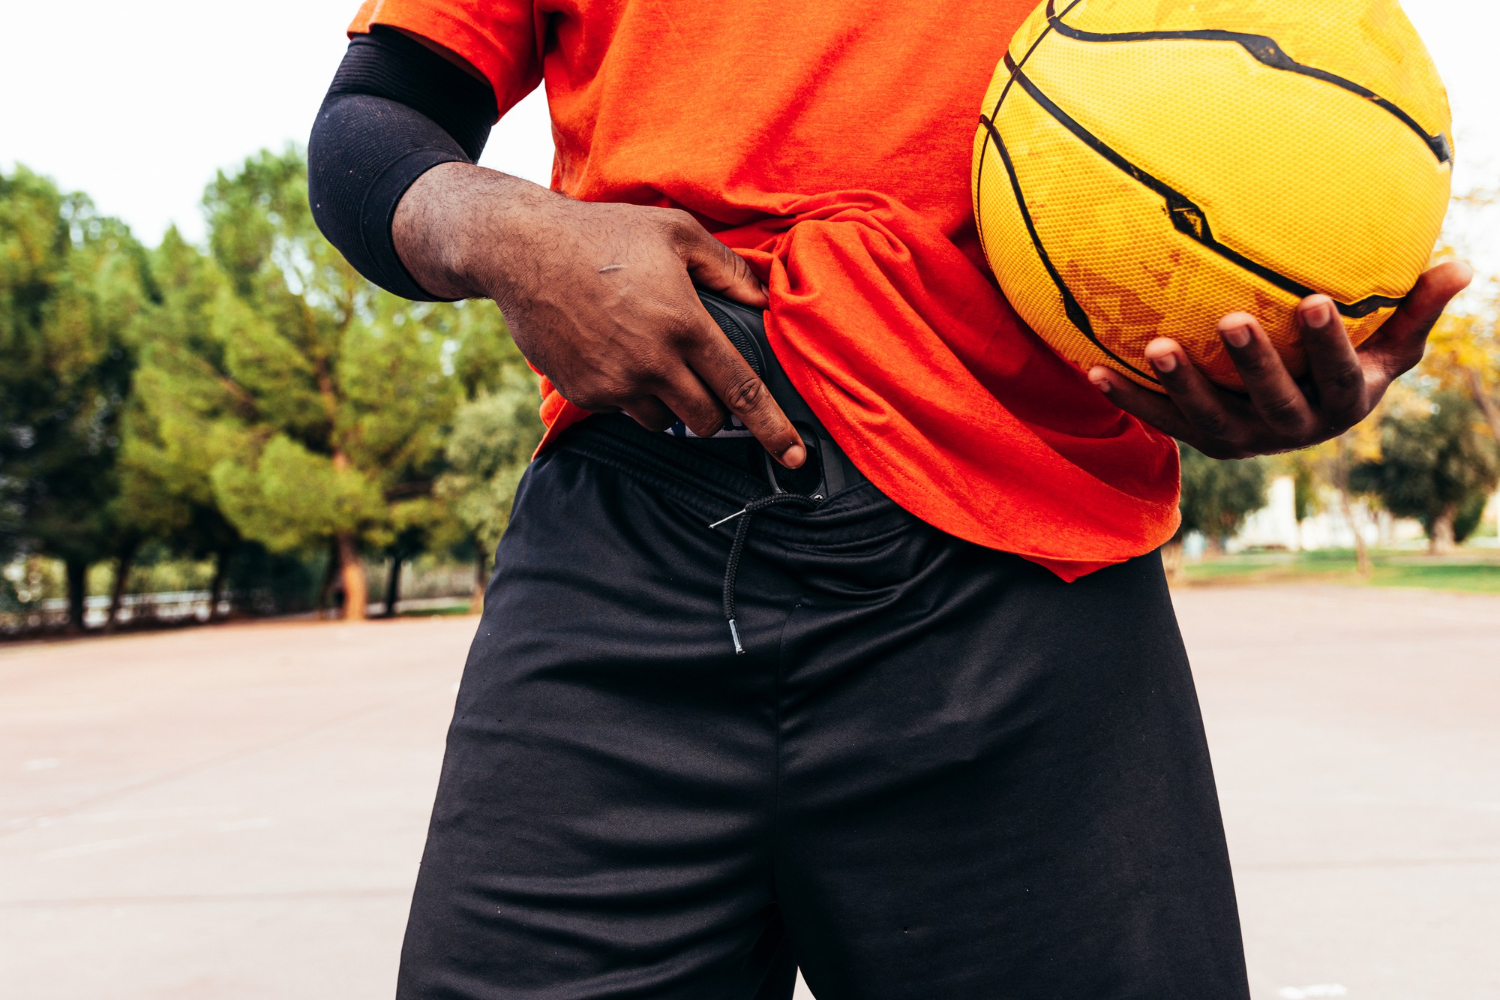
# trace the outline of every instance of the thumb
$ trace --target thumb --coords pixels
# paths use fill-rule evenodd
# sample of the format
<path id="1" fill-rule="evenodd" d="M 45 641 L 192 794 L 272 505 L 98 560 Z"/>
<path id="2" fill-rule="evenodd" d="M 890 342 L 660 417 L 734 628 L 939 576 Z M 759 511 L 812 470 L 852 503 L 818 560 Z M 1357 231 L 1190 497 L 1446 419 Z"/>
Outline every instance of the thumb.
<path id="1" fill-rule="evenodd" d="M 1450 302 L 1470 284 L 1474 275 L 1472 268 L 1461 262 L 1448 262 L 1425 272 L 1398 308 L 1374 336 L 1361 348 L 1360 353 L 1365 360 L 1377 362 L 1391 378 L 1400 375 L 1421 360 L 1428 336 Z"/>
<path id="2" fill-rule="evenodd" d="M 764 309 L 770 304 L 767 292 L 744 259 L 694 221 L 680 236 L 680 253 L 694 283 L 700 287 L 750 307 Z"/>

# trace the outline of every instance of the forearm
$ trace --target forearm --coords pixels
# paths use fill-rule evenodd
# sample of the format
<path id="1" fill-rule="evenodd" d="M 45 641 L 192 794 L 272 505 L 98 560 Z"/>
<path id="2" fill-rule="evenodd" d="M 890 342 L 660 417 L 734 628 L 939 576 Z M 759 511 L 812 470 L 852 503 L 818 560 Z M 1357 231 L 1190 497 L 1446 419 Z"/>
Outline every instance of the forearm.
<path id="1" fill-rule="evenodd" d="M 309 144 L 309 190 L 314 216 L 327 237 L 363 275 L 390 291 L 414 299 L 492 298 L 501 306 L 516 345 L 563 397 L 586 410 L 626 412 L 646 426 L 664 430 L 679 417 L 698 436 L 710 436 L 722 426 L 726 409 L 749 428 L 775 458 L 791 468 L 803 463 L 807 449 L 758 376 L 705 309 L 694 284 L 756 309 L 767 306 L 766 292 L 746 263 L 684 210 L 576 200 L 475 164 L 497 111 L 493 93 L 460 59 L 409 37 L 374 31 L 353 41 L 325 102 Z"/>
<path id="2" fill-rule="evenodd" d="M 518 297 L 533 294 L 537 255 L 545 252 L 559 214 L 568 212 L 569 199 L 535 183 L 472 164 L 451 161 L 426 171 L 407 190 L 397 206 L 391 230 L 396 250 L 406 269 L 423 288 L 442 298 L 493 297 L 504 308 Z"/>

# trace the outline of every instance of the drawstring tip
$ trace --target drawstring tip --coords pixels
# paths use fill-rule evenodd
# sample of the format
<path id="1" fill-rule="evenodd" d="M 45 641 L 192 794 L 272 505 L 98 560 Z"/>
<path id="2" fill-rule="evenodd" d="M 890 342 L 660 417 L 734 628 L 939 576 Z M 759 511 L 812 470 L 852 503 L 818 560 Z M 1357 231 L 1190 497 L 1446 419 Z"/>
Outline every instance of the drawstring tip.
<path id="1" fill-rule="evenodd" d="M 735 619 L 729 619 L 728 622 L 736 653 L 742 656 L 746 652 L 741 642 Z"/>
<path id="2" fill-rule="evenodd" d="M 714 522 L 709 525 L 710 530 L 715 529 L 748 513 L 748 508 L 736 512 L 718 521 Z"/>

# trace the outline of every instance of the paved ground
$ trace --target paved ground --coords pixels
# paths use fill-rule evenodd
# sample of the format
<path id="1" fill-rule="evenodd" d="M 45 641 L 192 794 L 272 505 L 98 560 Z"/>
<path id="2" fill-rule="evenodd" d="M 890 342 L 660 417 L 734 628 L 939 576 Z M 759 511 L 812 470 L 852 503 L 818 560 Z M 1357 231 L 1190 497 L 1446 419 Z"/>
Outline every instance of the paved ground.
<path id="1" fill-rule="evenodd" d="M 376 1000 L 390 997 L 396 954 L 458 672 L 474 621 L 449 618 L 367 624 L 268 624 L 0 649 L 0 997 L 36 1000 Z M 1500 788 L 1500 598 L 1306 587 L 1194 590 L 1179 594 L 1179 610 L 1196 665 L 1235 857 L 1256 1000 L 1345 996 L 1361 1000 L 1500 999 Z"/>

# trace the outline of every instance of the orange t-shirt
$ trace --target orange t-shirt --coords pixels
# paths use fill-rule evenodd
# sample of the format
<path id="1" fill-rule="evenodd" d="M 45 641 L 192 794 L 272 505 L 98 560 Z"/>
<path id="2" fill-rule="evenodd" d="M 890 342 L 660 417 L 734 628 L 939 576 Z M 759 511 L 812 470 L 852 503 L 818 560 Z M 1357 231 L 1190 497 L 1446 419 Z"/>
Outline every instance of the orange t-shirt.
<path id="1" fill-rule="evenodd" d="M 953 535 L 1041 563 L 1067 580 L 1150 551 L 1169 539 L 1177 525 L 1177 451 L 1172 441 L 1119 411 L 1077 370 L 1048 349 L 1016 316 L 988 273 L 972 218 L 969 163 L 977 115 L 990 75 L 1035 0 L 838 0 L 801 4 L 759 0 L 366 0 L 350 32 L 379 23 L 421 35 L 466 59 L 492 82 L 502 114 L 545 80 L 557 150 L 552 186 L 576 199 L 682 207 L 748 260 L 771 291 L 767 335 L 787 374 L 858 467 L 888 496 L 921 519 Z M 567 402 L 544 380 L 545 445 L 586 414 Z"/>

